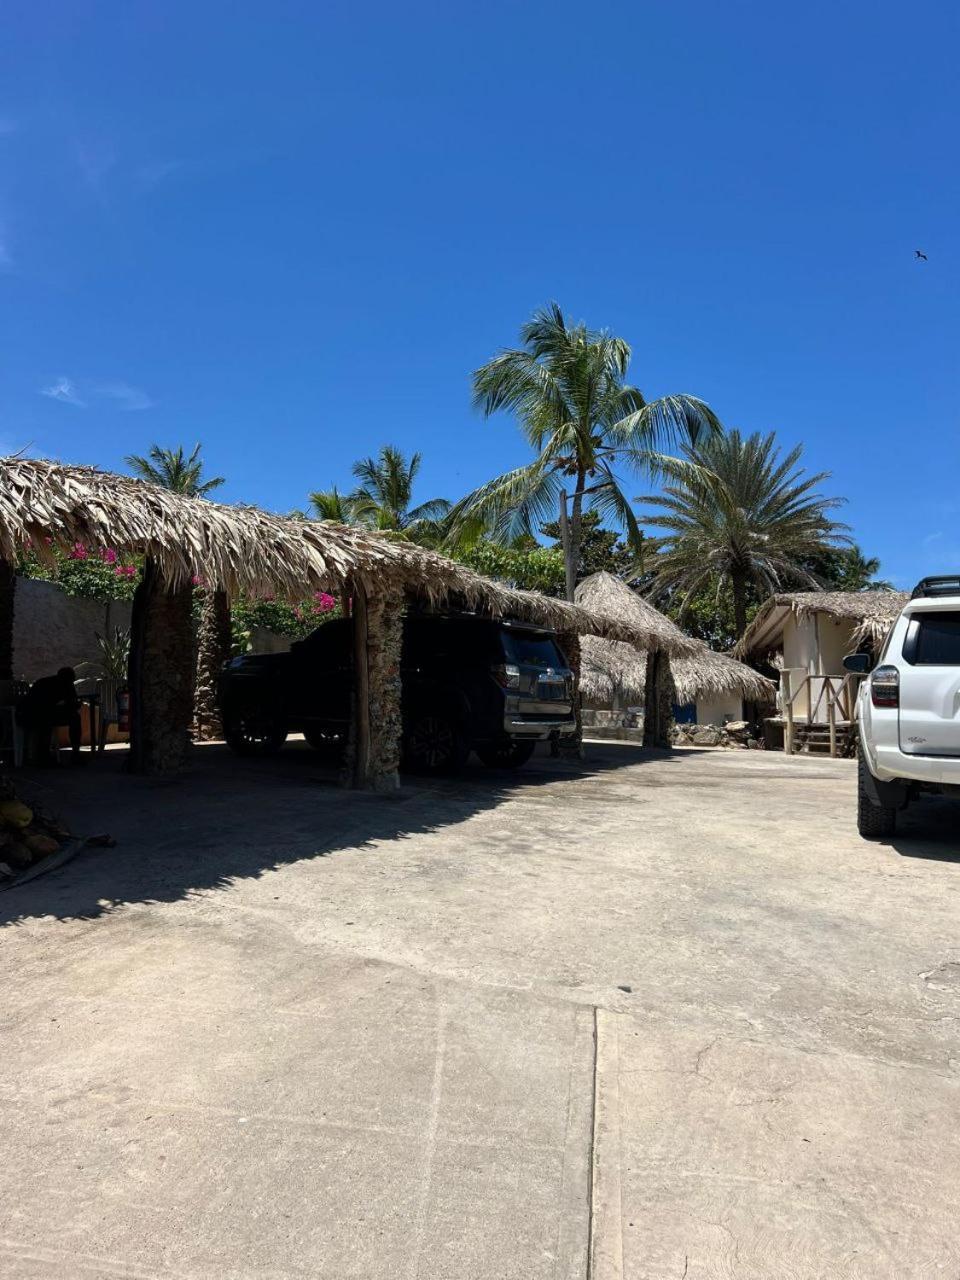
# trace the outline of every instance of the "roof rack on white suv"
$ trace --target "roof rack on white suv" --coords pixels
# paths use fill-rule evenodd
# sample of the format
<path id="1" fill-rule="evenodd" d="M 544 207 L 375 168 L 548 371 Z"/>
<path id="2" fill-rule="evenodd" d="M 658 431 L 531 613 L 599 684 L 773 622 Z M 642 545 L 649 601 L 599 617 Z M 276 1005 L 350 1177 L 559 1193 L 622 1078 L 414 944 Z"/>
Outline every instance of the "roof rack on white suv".
<path id="1" fill-rule="evenodd" d="M 911 595 L 911 599 L 947 596 L 960 596 L 960 575 L 950 575 L 948 576 L 932 576 L 923 578 L 915 587 Z"/>
<path id="2" fill-rule="evenodd" d="M 960 795 L 960 575 L 924 577 L 917 585 L 887 637 L 875 666 L 865 654 L 848 655 L 843 664 L 851 671 L 870 674 L 861 686 L 857 701 L 859 756 L 858 827 L 862 836 L 875 837 L 893 834 L 897 812 L 924 791 Z"/>

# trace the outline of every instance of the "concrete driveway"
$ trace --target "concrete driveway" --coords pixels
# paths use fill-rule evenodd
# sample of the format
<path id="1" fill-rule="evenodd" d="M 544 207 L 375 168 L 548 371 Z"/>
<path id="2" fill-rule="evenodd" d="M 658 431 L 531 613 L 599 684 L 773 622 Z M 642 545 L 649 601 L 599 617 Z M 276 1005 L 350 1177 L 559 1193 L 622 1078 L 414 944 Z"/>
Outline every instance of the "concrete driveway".
<path id="1" fill-rule="evenodd" d="M 728 1277 L 957 1277 L 960 1267 L 955 1221 L 960 1185 L 960 896 L 956 812 L 936 803 L 888 845 L 860 842 L 853 827 L 854 769 L 849 762 L 713 751 L 659 755 L 609 743 L 592 746 L 585 769 L 539 757 L 516 777 L 475 769 L 458 781 L 409 788 L 395 800 L 342 793 L 301 748 L 267 762 L 237 762 L 217 747 L 199 750 L 193 776 L 173 785 L 125 778 L 114 760 L 30 780 L 81 832 L 110 829 L 120 842 L 0 898 L 0 1151 L 0 1273 L 16 1277 L 76 1276 L 550 1280 Z"/>

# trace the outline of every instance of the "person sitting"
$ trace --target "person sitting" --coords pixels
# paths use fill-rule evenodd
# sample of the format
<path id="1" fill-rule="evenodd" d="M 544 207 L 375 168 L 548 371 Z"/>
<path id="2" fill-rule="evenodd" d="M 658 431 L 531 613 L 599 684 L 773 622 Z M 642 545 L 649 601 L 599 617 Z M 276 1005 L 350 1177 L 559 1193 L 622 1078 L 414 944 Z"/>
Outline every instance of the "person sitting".
<path id="1" fill-rule="evenodd" d="M 62 667 L 54 675 L 41 678 L 33 683 L 24 698 L 21 709 L 21 722 L 27 736 L 29 754 L 49 758 L 50 736 L 57 727 L 66 726 L 69 731 L 69 739 L 75 763 L 80 760 L 81 734 L 80 702 L 75 687 L 76 674 L 72 668 Z"/>

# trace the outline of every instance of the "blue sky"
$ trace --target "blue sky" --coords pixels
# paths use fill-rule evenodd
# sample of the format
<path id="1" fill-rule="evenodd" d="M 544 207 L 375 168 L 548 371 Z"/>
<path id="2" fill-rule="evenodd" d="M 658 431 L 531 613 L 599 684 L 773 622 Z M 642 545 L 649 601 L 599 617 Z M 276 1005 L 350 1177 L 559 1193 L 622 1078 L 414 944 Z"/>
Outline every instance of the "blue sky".
<path id="1" fill-rule="evenodd" d="M 225 496 L 288 510 L 314 488 L 350 484 L 350 462 L 389 441 L 425 453 L 420 498 L 457 495 L 529 456 L 508 417 L 484 421 L 470 410 L 469 372 L 514 336 L 532 308 L 555 298 L 574 316 L 622 334 L 634 347 L 632 378 L 648 396 L 687 390 L 708 399 L 728 426 L 775 431 L 786 445 L 804 441 L 808 466 L 834 472 L 826 488 L 849 499 L 845 517 L 888 575 L 905 585 L 924 572 L 960 568 L 958 465 L 958 9 L 951 4 L 592 3 L 383 4 L 108 2 L 92 6 L 20 0 L 7 7 L 0 59 L 0 446 L 115 468 L 151 443 L 203 442 L 210 469 L 229 476 Z"/>

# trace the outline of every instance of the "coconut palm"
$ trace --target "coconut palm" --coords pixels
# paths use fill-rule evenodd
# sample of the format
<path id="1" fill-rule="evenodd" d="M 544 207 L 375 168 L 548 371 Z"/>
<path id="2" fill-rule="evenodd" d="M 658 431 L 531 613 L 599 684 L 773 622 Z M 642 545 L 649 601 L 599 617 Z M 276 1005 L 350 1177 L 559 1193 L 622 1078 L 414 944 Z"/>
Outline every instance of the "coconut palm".
<path id="1" fill-rule="evenodd" d="M 343 524 L 350 523 L 353 517 L 348 496 L 341 494 L 335 485 L 332 489 L 324 491 L 315 491 L 309 495 L 309 500 L 314 513 L 318 519 L 332 521 Z"/>
<path id="2" fill-rule="evenodd" d="M 191 645 L 184 655 L 184 678 L 195 682 L 194 709 L 198 734 L 208 736 L 219 732 L 219 717 L 217 705 L 217 685 L 220 671 L 231 654 L 231 626 L 229 601 L 225 591 L 216 589 L 205 593 L 197 637 L 195 670 Z M 201 446 L 198 442 L 188 457 L 182 445 L 171 449 L 152 444 L 147 456 L 131 455 L 126 458 L 127 464 L 140 479 L 186 496 L 204 497 L 225 482 L 221 476 L 204 479 Z M 185 587 L 180 593 L 180 611 L 192 608 L 192 592 Z"/>
<path id="3" fill-rule="evenodd" d="M 375 530 L 397 533 L 411 540 L 429 545 L 435 544 L 442 535 L 442 523 L 450 509 L 450 502 L 438 497 L 412 507 L 414 485 L 422 462 L 422 456 L 418 451 L 407 460 L 398 448 L 385 444 L 376 458 L 368 457 L 354 464 L 353 473 L 360 484 L 343 502 L 345 510 L 353 521 Z M 316 501 L 332 495 L 314 494 L 310 500 L 318 512 L 324 508 Z"/>
<path id="4" fill-rule="evenodd" d="M 224 477 L 213 477 L 206 480 L 202 479 L 203 464 L 200 456 L 201 446 L 198 442 L 188 458 L 182 445 L 173 450 L 152 444 L 147 456 L 131 455 L 124 460 L 138 478 L 186 496 L 206 496 L 225 482 Z"/>
<path id="5" fill-rule="evenodd" d="M 742 436 L 737 430 L 683 447 L 681 459 L 664 459 L 660 468 L 665 481 L 662 492 L 639 499 L 661 510 L 644 518 L 644 523 L 668 532 L 651 541 L 656 554 L 651 592 L 655 598 L 671 592 L 679 598 L 681 619 L 690 600 L 705 588 L 731 591 L 734 609 L 734 627 L 738 637 L 745 632 L 749 591 L 762 597 L 791 584 L 815 589 L 822 584 L 807 566 L 810 558 L 849 543 L 845 526 L 832 520 L 828 513 L 842 504 L 843 499 L 825 498 L 815 490 L 830 473 L 806 475 L 798 465 L 803 451 L 799 445 L 782 458 L 773 433 Z"/>
<path id="6" fill-rule="evenodd" d="M 650 402 L 625 380 L 632 352 L 624 339 L 571 322 L 556 303 L 538 312 L 521 328 L 521 348 L 502 351 L 473 374 L 474 404 L 486 417 L 502 409 L 516 413 L 524 436 L 538 456 L 532 462 L 497 477 L 463 499 L 450 514 L 451 537 L 461 539 L 479 531 L 502 539 L 535 532 L 542 523 L 561 516 L 568 599 L 572 599 L 579 566 L 584 506 L 591 506 L 601 517 L 622 527 L 634 551 L 639 550 L 640 530 L 616 472 L 621 465 L 643 474 L 657 471 L 665 449 L 682 440 L 694 443 L 721 430 L 716 416 L 703 401 L 688 395 L 672 395 Z M 566 516 L 566 489 L 571 490 L 569 520 Z"/>

